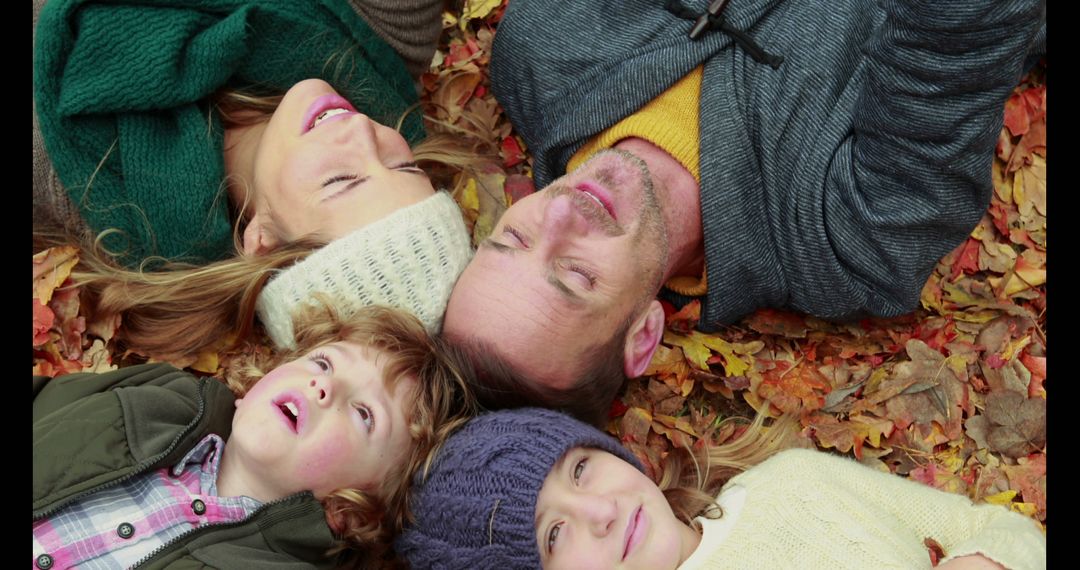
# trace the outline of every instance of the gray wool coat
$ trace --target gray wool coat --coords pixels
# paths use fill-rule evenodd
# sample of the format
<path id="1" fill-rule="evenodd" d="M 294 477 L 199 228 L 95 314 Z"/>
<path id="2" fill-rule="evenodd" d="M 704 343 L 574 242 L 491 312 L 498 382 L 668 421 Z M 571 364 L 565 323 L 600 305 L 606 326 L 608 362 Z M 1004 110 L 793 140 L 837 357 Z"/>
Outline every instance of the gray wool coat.
<path id="1" fill-rule="evenodd" d="M 761 307 L 786 307 L 824 318 L 897 315 L 913 310 L 935 262 L 965 239 L 986 209 L 991 195 L 991 160 L 1003 119 L 1003 104 L 1023 73 L 1027 57 L 1045 51 L 1045 3 L 1040 0 L 832 0 L 731 0 L 722 16 L 768 54 L 784 58 L 778 69 L 757 61 L 727 32 L 712 28 L 694 42 L 687 36 L 694 22 L 662 0 L 512 0 L 495 37 L 490 70 L 493 92 L 534 155 L 536 185 L 541 188 L 565 172 L 567 161 L 588 139 L 646 104 L 698 65 L 704 65 L 700 110 L 700 189 L 708 285 L 700 327 L 708 331 Z M 686 13 L 702 14 L 707 0 L 682 0 Z"/>

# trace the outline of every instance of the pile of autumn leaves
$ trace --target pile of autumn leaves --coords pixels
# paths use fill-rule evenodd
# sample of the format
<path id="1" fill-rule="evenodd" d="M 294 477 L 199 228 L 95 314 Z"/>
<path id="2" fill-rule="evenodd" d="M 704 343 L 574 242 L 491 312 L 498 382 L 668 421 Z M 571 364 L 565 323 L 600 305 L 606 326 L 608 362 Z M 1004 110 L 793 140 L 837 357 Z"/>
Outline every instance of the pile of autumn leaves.
<path id="1" fill-rule="evenodd" d="M 701 309 L 696 302 L 678 311 L 668 305 L 667 332 L 645 377 L 631 382 L 612 408 L 609 427 L 655 474 L 661 457 L 674 446 L 699 445 L 704 436 L 719 444 L 738 433 L 733 423 L 717 429 L 719 421 L 733 415 L 750 416 L 770 402 L 769 414 L 797 414 L 807 436 L 818 447 L 852 455 L 863 462 L 975 500 L 1006 505 L 1045 524 L 1045 293 L 1046 217 L 1045 69 L 1039 68 L 1019 85 L 1009 100 L 993 168 L 994 194 L 990 209 L 965 243 L 940 261 L 922 293 L 922 308 L 909 316 L 836 325 L 790 312 L 763 309 L 716 335 L 693 330 Z M 430 125 L 480 141 L 480 150 L 495 158 L 485 168 L 458 174 L 455 195 L 477 242 L 485 237 L 507 205 L 532 191 L 529 156 L 490 92 L 487 68 L 494 29 L 505 7 L 505 0 L 468 0 L 461 14 L 445 14 L 443 40 L 429 73 L 423 76 L 425 110 Z M 78 259 L 75 248 L 53 248 L 34 256 L 34 374 L 54 375 L 81 370 L 104 371 L 130 355 L 113 355 L 111 340 L 121 322 L 87 322 L 80 307 L 78 288 L 60 288 Z M 220 375 L 236 354 L 225 351 L 174 364 Z"/>
<path id="2" fill-rule="evenodd" d="M 1045 71 L 1039 68 L 1018 87 L 1006 105 L 1006 117 L 993 164 L 994 195 L 988 212 L 964 243 L 940 261 L 922 293 L 922 308 L 909 316 L 836 325 L 789 312 L 761 310 L 719 334 L 707 335 L 693 330 L 701 308 L 695 304 L 668 313 L 668 330 L 645 378 L 633 381 L 613 410 L 610 428 L 652 468 L 672 445 L 694 445 L 705 433 L 718 443 L 732 436 L 732 429 L 709 434 L 718 420 L 742 409 L 747 416 L 771 402 L 770 414 L 796 414 L 802 419 L 803 433 L 818 447 L 852 454 L 863 462 L 975 500 L 1005 505 L 1046 524 L 1046 411 L 1045 302 L 1046 212 Z"/>

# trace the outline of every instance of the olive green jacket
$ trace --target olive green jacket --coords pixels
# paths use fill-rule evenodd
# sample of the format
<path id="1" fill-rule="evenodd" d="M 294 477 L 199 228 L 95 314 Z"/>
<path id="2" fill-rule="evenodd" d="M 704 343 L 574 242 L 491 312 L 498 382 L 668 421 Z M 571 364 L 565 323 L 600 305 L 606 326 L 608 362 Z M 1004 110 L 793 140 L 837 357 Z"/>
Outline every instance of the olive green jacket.
<path id="1" fill-rule="evenodd" d="M 198 378 L 166 364 L 146 364 L 102 374 L 80 373 L 52 379 L 35 376 L 33 407 L 33 520 L 48 517 L 73 501 L 134 476 L 175 464 L 209 432 L 227 439 L 230 434 L 235 398 L 223 383 L 213 378 Z M 335 543 L 321 506 L 311 493 L 305 492 L 265 504 L 244 521 L 203 527 L 186 533 L 151 554 L 139 564 L 138 568 L 332 568 L 334 561 L 323 554 Z"/>

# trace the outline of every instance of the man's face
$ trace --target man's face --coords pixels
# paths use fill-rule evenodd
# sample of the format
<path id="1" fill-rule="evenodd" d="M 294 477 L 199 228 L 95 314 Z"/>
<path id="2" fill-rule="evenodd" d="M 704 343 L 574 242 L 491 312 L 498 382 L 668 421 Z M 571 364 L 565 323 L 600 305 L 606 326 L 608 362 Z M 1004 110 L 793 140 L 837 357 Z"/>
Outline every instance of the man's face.
<path id="1" fill-rule="evenodd" d="M 494 348 L 512 367 L 555 388 L 568 388 L 576 382 L 589 349 L 605 342 L 658 290 L 667 259 L 666 231 L 650 176 L 643 161 L 621 150 L 602 151 L 578 169 L 558 179 L 544 189 L 517 202 L 506 211 L 456 283 L 447 308 L 443 330 L 453 339 L 477 339 Z"/>

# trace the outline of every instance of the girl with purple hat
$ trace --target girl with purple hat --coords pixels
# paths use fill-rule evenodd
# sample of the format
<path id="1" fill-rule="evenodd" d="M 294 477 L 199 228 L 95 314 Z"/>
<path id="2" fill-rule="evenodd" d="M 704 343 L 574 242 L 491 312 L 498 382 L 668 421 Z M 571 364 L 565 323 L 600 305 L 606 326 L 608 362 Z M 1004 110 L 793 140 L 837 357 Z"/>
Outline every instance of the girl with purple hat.
<path id="1" fill-rule="evenodd" d="M 997 505 L 974 505 L 967 498 L 946 493 L 819 451 L 788 449 L 796 422 L 786 417 L 765 429 L 761 416 L 734 442 L 704 450 L 699 458 L 677 452 L 670 455 L 659 485 L 649 478 L 633 455 L 611 437 L 563 414 L 538 408 L 493 412 L 473 419 L 437 452 L 429 469 L 417 473 L 410 507 L 416 519 L 395 542 L 395 550 L 415 568 L 638 568 L 661 569 L 724 568 L 930 568 L 936 564 L 930 551 L 943 551 L 938 569 L 1006 568 L 1013 570 L 1045 568 L 1045 536 L 1030 520 Z"/>

